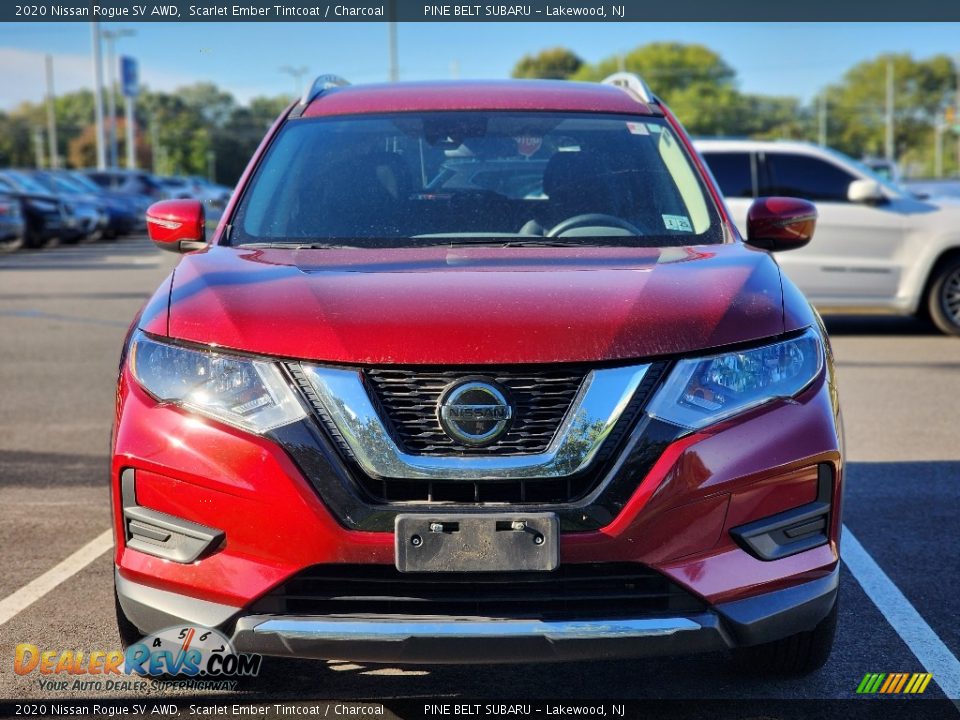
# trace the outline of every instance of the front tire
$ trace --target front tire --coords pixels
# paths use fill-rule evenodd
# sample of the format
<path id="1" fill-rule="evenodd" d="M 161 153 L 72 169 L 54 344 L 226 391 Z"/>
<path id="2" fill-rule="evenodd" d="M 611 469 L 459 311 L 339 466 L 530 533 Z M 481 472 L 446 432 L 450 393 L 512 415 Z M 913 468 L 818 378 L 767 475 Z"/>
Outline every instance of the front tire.
<path id="1" fill-rule="evenodd" d="M 930 283 L 927 301 L 927 306 L 931 320 L 944 334 L 956 336 L 960 336 L 960 258 L 954 258 L 938 270 Z"/>
<path id="2" fill-rule="evenodd" d="M 839 602 L 837 601 L 828 615 L 812 630 L 799 633 L 770 643 L 738 649 L 735 654 L 738 661 L 752 671 L 761 674 L 792 675 L 796 676 L 809 674 L 819 669 L 827 662 L 833 646 L 837 623 Z"/>

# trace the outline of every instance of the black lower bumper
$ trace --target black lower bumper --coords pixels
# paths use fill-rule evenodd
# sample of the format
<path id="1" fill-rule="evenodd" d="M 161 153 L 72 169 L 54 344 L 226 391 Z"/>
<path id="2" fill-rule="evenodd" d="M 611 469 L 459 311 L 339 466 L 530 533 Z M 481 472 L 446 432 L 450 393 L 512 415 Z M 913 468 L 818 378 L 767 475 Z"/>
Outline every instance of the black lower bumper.
<path id="1" fill-rule="evenodd" d="M 822 579 L 744 600 L 716 605 L 709 611 L 692 615 L 558 621 L 430 616 L 317 616 L 251 615 L 238 618 L 232 640 L 237 651 L 301 658 L 338 659 L 373 662 L 452 663 L 533 662 L 677 655 L 730 649 L 773 641 L 813 628 L 830 613 L 837 598 L 839 569 Z"/>

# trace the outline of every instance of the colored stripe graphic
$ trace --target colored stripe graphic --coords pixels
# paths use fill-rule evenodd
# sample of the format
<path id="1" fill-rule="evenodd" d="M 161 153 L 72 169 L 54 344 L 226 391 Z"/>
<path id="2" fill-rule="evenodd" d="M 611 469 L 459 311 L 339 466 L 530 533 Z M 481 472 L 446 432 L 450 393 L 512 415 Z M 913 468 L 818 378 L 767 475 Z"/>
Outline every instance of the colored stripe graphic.
<path id="1" fill-rule="evenodd" d="M 926 689 L 932 678 L 932 673 L 866 673 L 856 689 L 856 694 L 873 694 L 877 693 L 884 694 L 922 694 Z"/>

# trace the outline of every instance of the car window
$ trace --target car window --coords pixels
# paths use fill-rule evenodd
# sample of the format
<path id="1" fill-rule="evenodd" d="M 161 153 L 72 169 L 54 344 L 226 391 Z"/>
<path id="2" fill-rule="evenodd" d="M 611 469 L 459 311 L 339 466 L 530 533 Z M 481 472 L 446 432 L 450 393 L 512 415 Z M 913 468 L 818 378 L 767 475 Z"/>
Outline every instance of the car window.
<path id="1" fill-rule="evenodd" d="M 756 185 L 751 154 L 747 152 L 703 152 L 703 156 L 715 178 L 724 196 L 730 198 L 754 198 Z"/>
<path id="2" fill-rule="evenodd" d="M 430 239 L 476 241 L 476 237 L 576 237 L 621 244 L 680 245 L 722 242 L 724 238 L 715 208 L 685 149 L 662 118 L 531 112 L 446 112 L 364 116 L 348 118 L 306 118 L 288 122 L 273 143 L 244 194 L 232 224 L 231 243 L 334 241 L 352 245 L 407 245 L 429 244 Z"/>
<path id="3" fill-rule="evenodd" d="M 856 177 L 835 165 L 815 157 L 797 154 L 766 152 L 765 159 L 770 185 L 763 193 L 767 195 L 794 197 L 815 201 L 831 201 L 846 202 L 849 185 Z"/>
<path id="4" fill-rule="evenodd" d="M 115 185 L 111 176 L 105 173 L 90 173 L 86 176 L 102 188 L 107 188 L 107 189 L 115 187 Z"/>

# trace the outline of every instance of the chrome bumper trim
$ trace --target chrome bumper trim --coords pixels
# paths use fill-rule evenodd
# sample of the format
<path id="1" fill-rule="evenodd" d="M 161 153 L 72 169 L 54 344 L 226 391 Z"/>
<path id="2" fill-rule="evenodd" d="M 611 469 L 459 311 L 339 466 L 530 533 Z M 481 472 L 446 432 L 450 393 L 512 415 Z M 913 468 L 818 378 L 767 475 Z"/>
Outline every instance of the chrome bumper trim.
<path id="1" fill-rule="evenodd" d="M 432 480 L 495 480 L 566 477 L 587 468 L 614 427 L 650 368 L 650 364 L 595 370 L 588 374 L 549 447 L 543 453 L 505 456 L 423 456 L 404 453 L 393 440 L 376 410 L 364 383 L 362 373 L 356 370 L 301 364 L 301 368 L 327 413 L 363 470 L 372 477 Z"/>
<path id="2" fill-rule="evenodd" d="M 468 618 L 430 619 L 415 621 L 382 619 L 287 618 L 266 620 L 254 626 L 254 635 L 271 634 L 306 640 L 392 642 L 401 642 L 417 638 L 436 639 L 459 639 L 476 638 L 499 639 L 539 638 L 553 641 L 619 639 L 640 638 L 672 635 L 679 632 L 701 630 L 704 626 L 688 618 L 674 617 L 668 618 L 624 619 L 604 619 L 581 621 L 502 620 Z"/>

